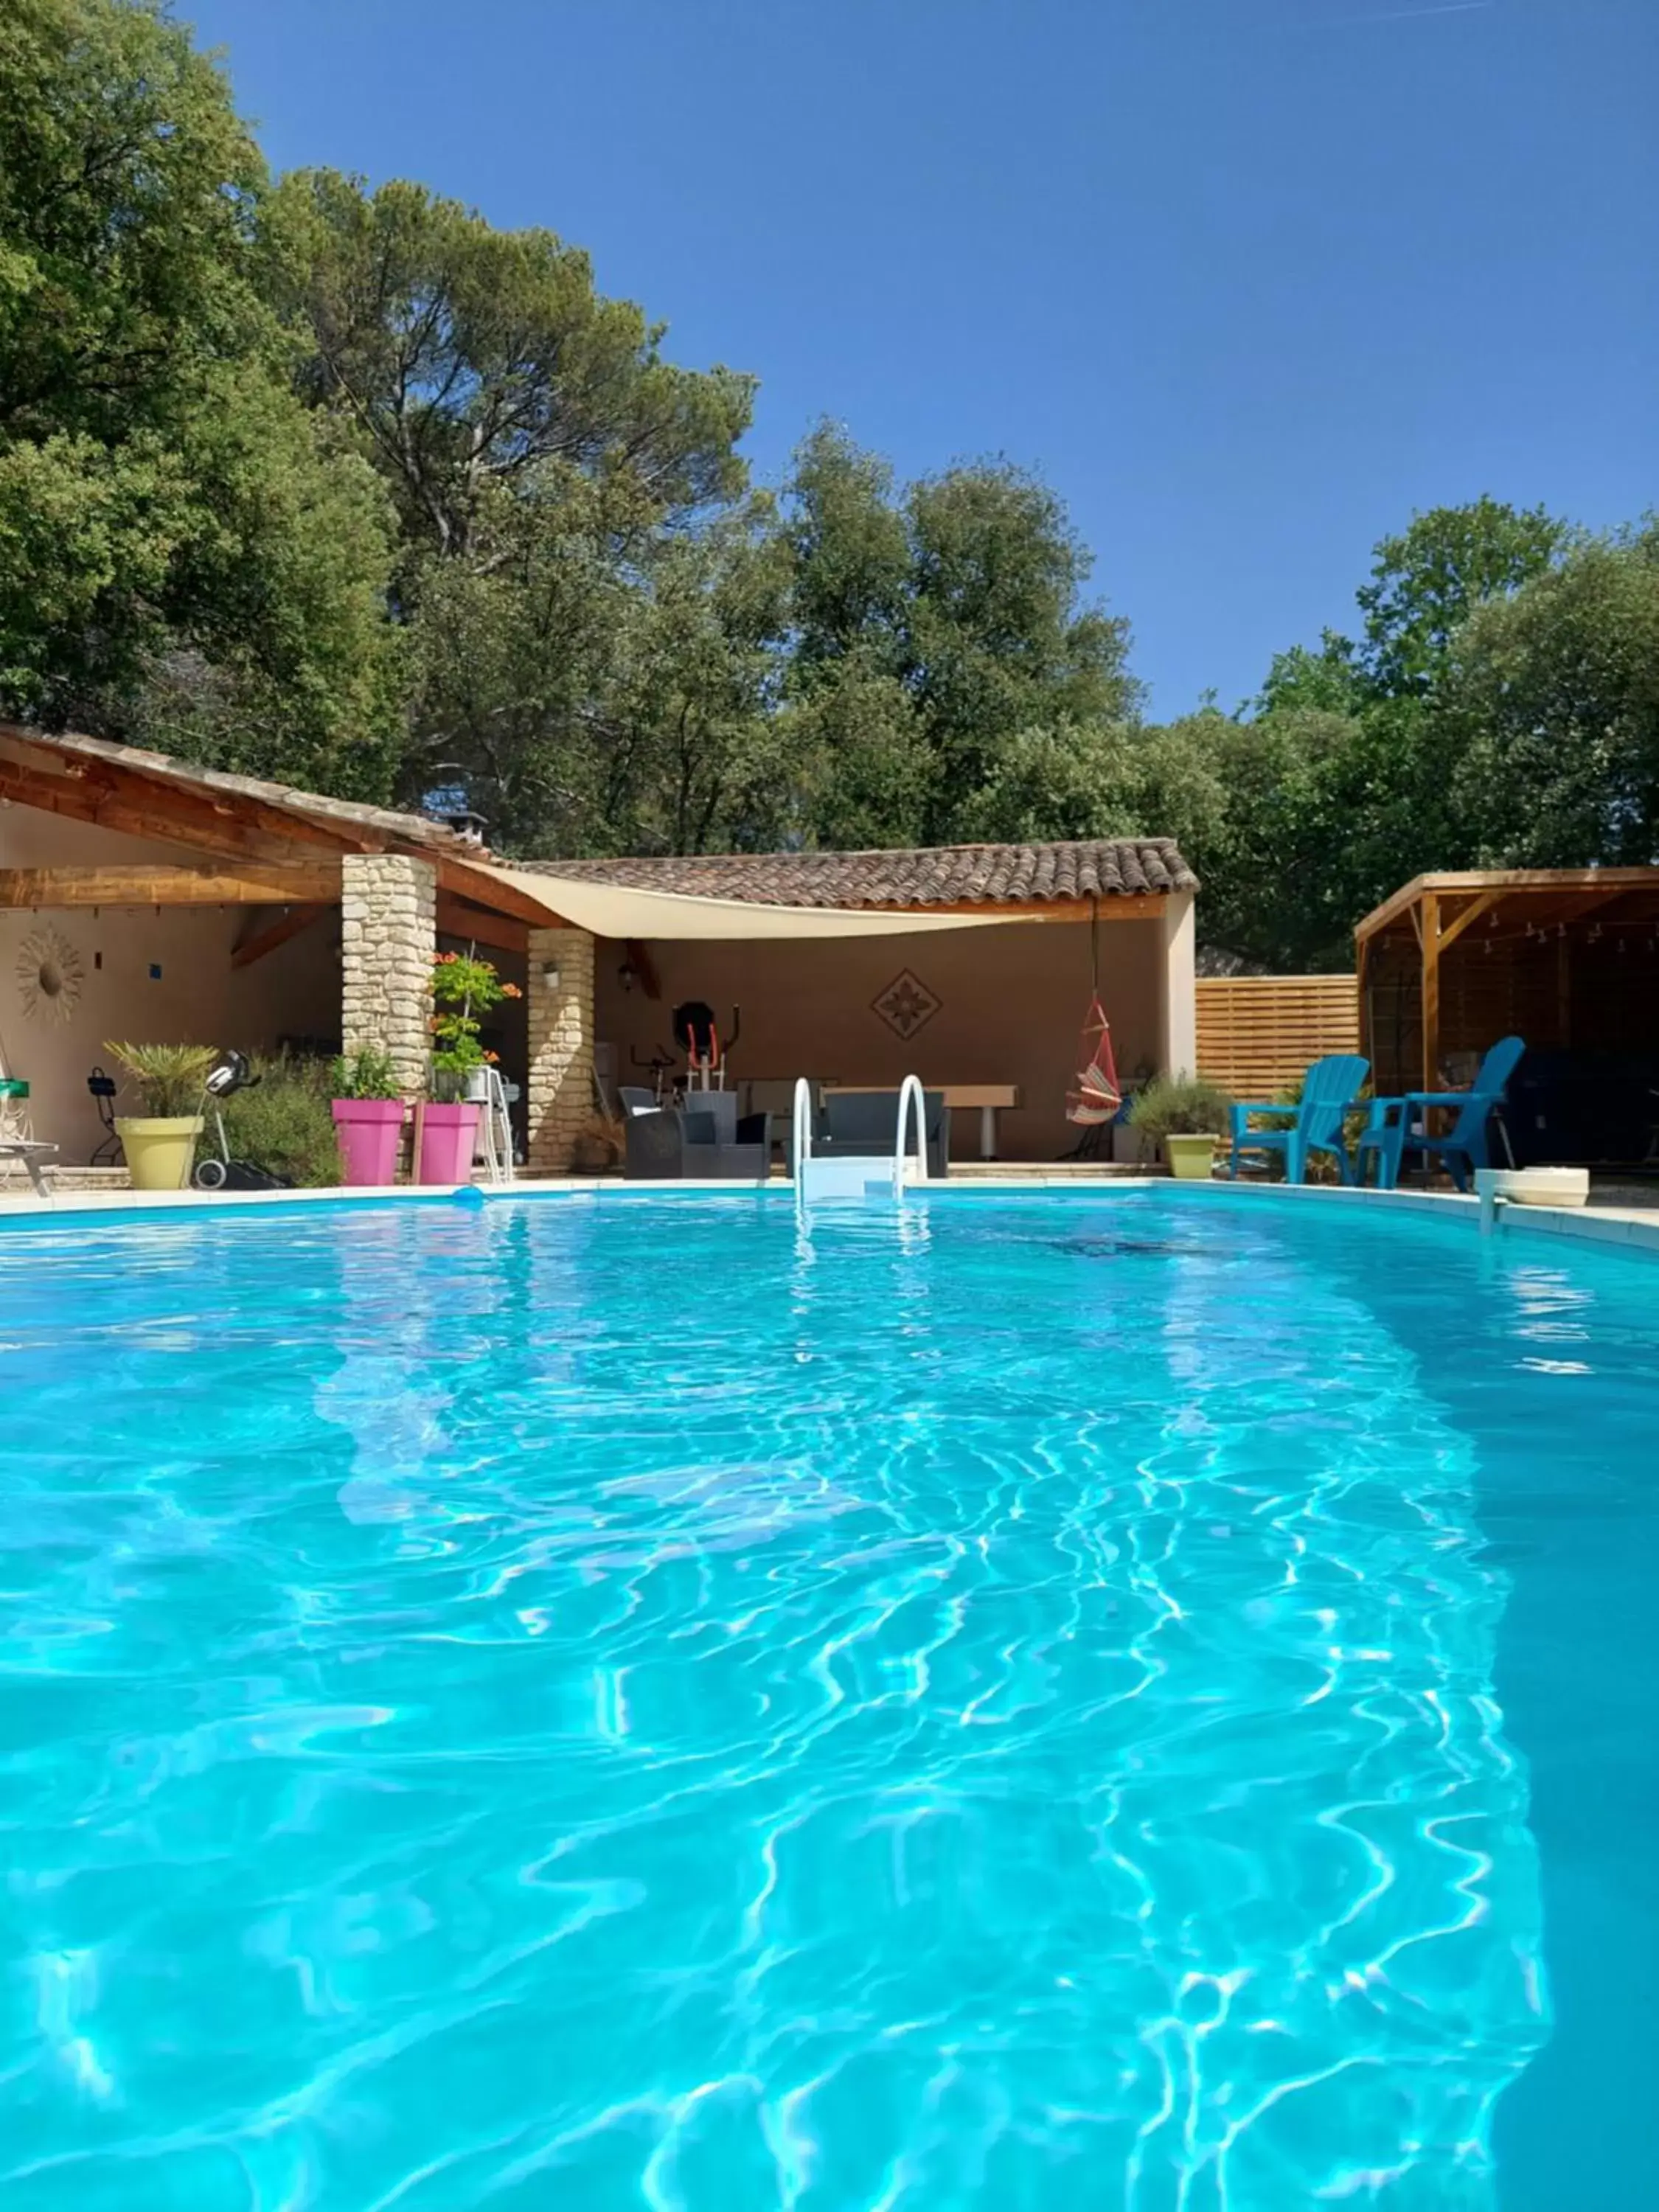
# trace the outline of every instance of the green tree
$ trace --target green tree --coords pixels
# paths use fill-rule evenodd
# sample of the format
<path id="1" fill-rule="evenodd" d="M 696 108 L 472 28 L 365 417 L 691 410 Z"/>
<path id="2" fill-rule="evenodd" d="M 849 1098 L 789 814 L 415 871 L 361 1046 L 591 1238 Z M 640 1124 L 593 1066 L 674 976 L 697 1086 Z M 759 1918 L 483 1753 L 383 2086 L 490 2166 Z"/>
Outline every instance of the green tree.
<path id="1" fill-rule="evenodd" d="M 791 755 L 792 726 L 771 712 L 788 585 L 788 563 L 772 526 L 772 502 L 759 495 L 695 532 L 667 536 L 655 551 L 625 632 L 617 688 L 616 720 L 630 734 L 636 751 L 628 842 L 637 850 L 678 853 L 775 848 L 797 835 L 801 793 Z"/>
<path id="2" fill-rule="evenodd" d="M 0 699 L 10 712 L 189 747 L 228 763 L 308 773 L 375 793 L 387 783 L 394 706 L 382 596 L 390 557 L 383 498 L 371 476 L 289 395 L 283 339 L 252 282 L 252 218 L 264 176 L 257 149 L 235 114 L 224 79 L 162 9 L 142 0 L 15 0 L 0 25 Z"/>
<path id="3" fill-rule="evenodd" d="M 1436 720 L 1456 759 L 1452 801 L 1468 824 L 1468 858 L 1481 866 L 1651 865 L 1659 855 L 1659 524 L 1638 532 L 1579 544 L 1560 565 L 1534 578 L 1511 598 L 1476 610 L 1453 641 L 1450 667 L 1440 685 Z"/>
<path id="4" fill-rule="evenodd" d="M 717 846 L 763 846 L 793 830 L 796 787 L 786 758 L 793 726 L 771 711 L 788 570 L 767 499 L 757 495 L 689 531 L 658 531 L 637 540 L 626 566 L 615 558 L 603 487 L 578 480 L 544 503 L 503 494 L 486 530 L 489 556 L 428 557 L 409 637 L 417 677 L 412 712 L 420 742 L 404 762 L 408 794 L 459 782 L 504 848 L 529 853 L 696 852 Z"/>
<path id="5" fill-rule="evenodd" d="M 307 395 L 349 422 L 394 491 L 410 544 L 457 556 L 469 552 L 491 487 L 546 487 L 545 464 L 614 480 L 636 498 L 641 524 L 733 497 L 744 482 L 735 448 L 750 418 L 753 380 L 720 368 L 699 374 L 661 357 L 662 326 L 648 324 L 638 307 L 598 293 L 586 255 L 543 228 L 508 231 L 410 181 L 393 181 L 371 192 L 362 180 L 318 169 L 283 179 L 261 219 L 268 288 L 305 345 L 299 380 Z"/>
<path id="6" fill-rule="evenodd" d="M 886 465 L 823 425 L 801 447 L 785 498 L 786 534 L 794 566 L 787 684 L 811 793 L 810 832 L 822 842 L 937 842 L 984 834 L 994 822 L 1073 823 L 1096 813 L 1091 799 L 1104 730 L 1136 713 L 1139 693 L 1127 670 L 1127 626 L 1081 599 L 1090 563 L 1053 492 L 1004 462 L 964 465 L 897 491 Z"/>
<path id="7" fill-rule="evenodd" d="M 1466 507 L 1437 508 L 1414 518 L 1405 532 L 1379 543 L 1370 581 L 1356 595 L 1364 619 L 1364 641 L 1356 657 L 1373 694 L 1392 698 L 1425 696 L 1434 689 L 1455 631 L 1477 607 L 1516 592 L 1557 561 L 1571 538 L 1568 526 L 1540 507 L 1522 511 L 1485 495 Z"/>
<path id="8" fill-rule="evenodd" d="M 1206 859 L 1203 843 L 1195 846 L 1206 884 L 1203 925 L 1207 940 L 1273 965 L 1343 966 L 1352 958 L 1352 925 L 1400 884 L 1425 870 L 1474 865 L 1490 806 L 1463 769 L 1476 719 L 1448 711 L 1448 689 L 1463 636 L 1490 613 L 1496 617 L 1556 573 L 1575 540 L 1571 529 L 1540 509 L 1521 510 L 1485 496 L 1466 507 L 1436 508 L 1377 545 L 1370 580 L 1357 593 L 1363 622 L 1357 641 L 1328 630 L 1316 651 L 1297 647 L 1275 658 L 1249 717 L 1255 763 L 1267 767 L 1266 784 L 1234 754 L 1244 793 L 1227 805 L 1227 833 Z"/>

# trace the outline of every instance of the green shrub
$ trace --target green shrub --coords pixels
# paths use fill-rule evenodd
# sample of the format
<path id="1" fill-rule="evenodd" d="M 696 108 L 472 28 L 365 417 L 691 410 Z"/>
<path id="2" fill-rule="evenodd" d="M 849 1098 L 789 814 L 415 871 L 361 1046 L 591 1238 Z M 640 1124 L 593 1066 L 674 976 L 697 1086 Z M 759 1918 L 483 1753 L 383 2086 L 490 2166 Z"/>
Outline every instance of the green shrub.
<path id="1" fill-rule="evenodd" d="M 1170 1134 L 1225 1134 L 1230 1126 L 1231 1099 L 1226 1092 L 1213 1084 L 1187 1077 L 1158 1076 L 1145 1086 L 1135 1097 L 1129 1112 L 1130 1125 L 1142 1135 L 1158 1142 Z"/>
<path id="2" fill-rule="evenodd" d="M 342 1182 L 343 1168 L 331 1109 L 331 1073 L 329 1062 L 279 1055 L 252 1060 L 252 1073 L 259 1078 L 258 1084 L 233 1094 L 222 1106 L 231 1156 L 305 1187 L 332 1186 Z"/>
<path id="3" fill-rule="evenodd" d="M 366 1046 L 349 1055 L 342 1054 L 332 1061 L 329 1079 L 332 1097 L 349 1100 L 395 1100 L 401 1095 L 390 1055 Z"/>

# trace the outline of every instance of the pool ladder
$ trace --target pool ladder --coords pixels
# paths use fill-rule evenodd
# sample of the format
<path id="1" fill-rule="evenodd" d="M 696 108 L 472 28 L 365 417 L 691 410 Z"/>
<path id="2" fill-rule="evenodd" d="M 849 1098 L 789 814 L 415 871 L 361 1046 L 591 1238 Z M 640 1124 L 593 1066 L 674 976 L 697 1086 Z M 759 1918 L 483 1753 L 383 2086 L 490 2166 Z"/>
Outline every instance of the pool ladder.
<path id="1" fill-rule="evenodd" d="M 799 1199 L 899 1199 L 907 1187 L 928 1182 L 924 1094 L 920 1079 L 912 1073 L 904 1078 L 899 1091 L 894 1150 L 891 1157 L 849 1155 L 815 1156 L 812 1148 L 813 1101 L 811 1083 L 805 1077 L 798 1079 L 793 1095 L 793 1149 L 795 1185 Z M 907 1150 L 907 1131 L 914 1129 L 914 1150 Z"/>

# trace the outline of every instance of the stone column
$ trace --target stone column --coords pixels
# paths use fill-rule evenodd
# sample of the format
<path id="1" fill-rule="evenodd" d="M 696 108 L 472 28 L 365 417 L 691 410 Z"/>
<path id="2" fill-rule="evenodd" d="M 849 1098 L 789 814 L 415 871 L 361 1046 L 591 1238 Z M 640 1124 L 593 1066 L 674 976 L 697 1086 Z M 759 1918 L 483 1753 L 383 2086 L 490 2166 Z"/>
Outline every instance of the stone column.
<path id="1" fill-rule="evenodd" d="M 431 974 L 435 951 L 436 868 L 434 863 L 404 854 L 371 854 L 343 856 L 342 895 L 343 1042 L 348 1054 L 363 1048 L 386 1053 L 392 1060 L 399 1091 L 406 1098 L 422 1096 L 427 1088 L 430 1049 Z"/>
<path id="2" fill-rule="evenodd" d="M 594 939 L 587 932 L 572 928 L 532 928 L 529 931 L 526 988 L 528 1040 L 527 1162 L 532 1174 L 549 1175 L 568 1171 L 575 1136 L 593 1111 Z"/>

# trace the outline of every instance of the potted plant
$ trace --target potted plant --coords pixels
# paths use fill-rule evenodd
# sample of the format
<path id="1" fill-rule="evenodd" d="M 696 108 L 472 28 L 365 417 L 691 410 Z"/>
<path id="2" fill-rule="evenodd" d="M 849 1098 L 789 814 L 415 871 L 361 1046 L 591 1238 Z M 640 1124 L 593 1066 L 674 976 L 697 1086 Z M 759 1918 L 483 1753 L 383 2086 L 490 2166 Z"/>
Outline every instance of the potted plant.
<path id="1" fill-rule="evenodd" d="M 212 1046 L 124 1043 L 108 1041 L 104 1048 L 119 1064 L 138 1090 L 145 1111 L 141 1116 L 116 1116 L 115 1128 L 123 1147 L 134 1189 L 152 1191 L 181 1189 L 189 1187 L 196 1143 L 204 1127 L 203 1107 L 207 1077 L 219 1056 Z"/>
<path id="2" fill-rule="evenodd" d="M 517 986 L 501 980 L 493 963 L 471 954 L 439 953 L 433 970 L 433 1098 L 423 1109 L 417 1178 L 422 1183 L 460 1184 L 470 1180 L 481 1109 L 488 1096 L 486 1071 L 497 1056 L 481 1046 L 479 1017 L 507 1000 L 522 996 Z"/>
<path id="3" fill-rule="evenodd" d="M 1129 1121 L 1137 1132 L 1160 1145 L 1171 1175 L 1180 1180 L 1208 1180 L 1215 1150 L 1227 1130 L 1231 1101 L 1217 1085 L 1191 1077 L 1163 1075 L 1154 1079 L 1135 1097 Z"/>
<path id="4" fill-rule="evenodd" d="M 333 1062 L 331 1109 L 347 1185 L 358 1188 L 389 1186 L 395 1181 L 404 1110 L 390 1056 L 372 1048 L 360 1048 L 355 1053 L 340 1056 Z"/>

